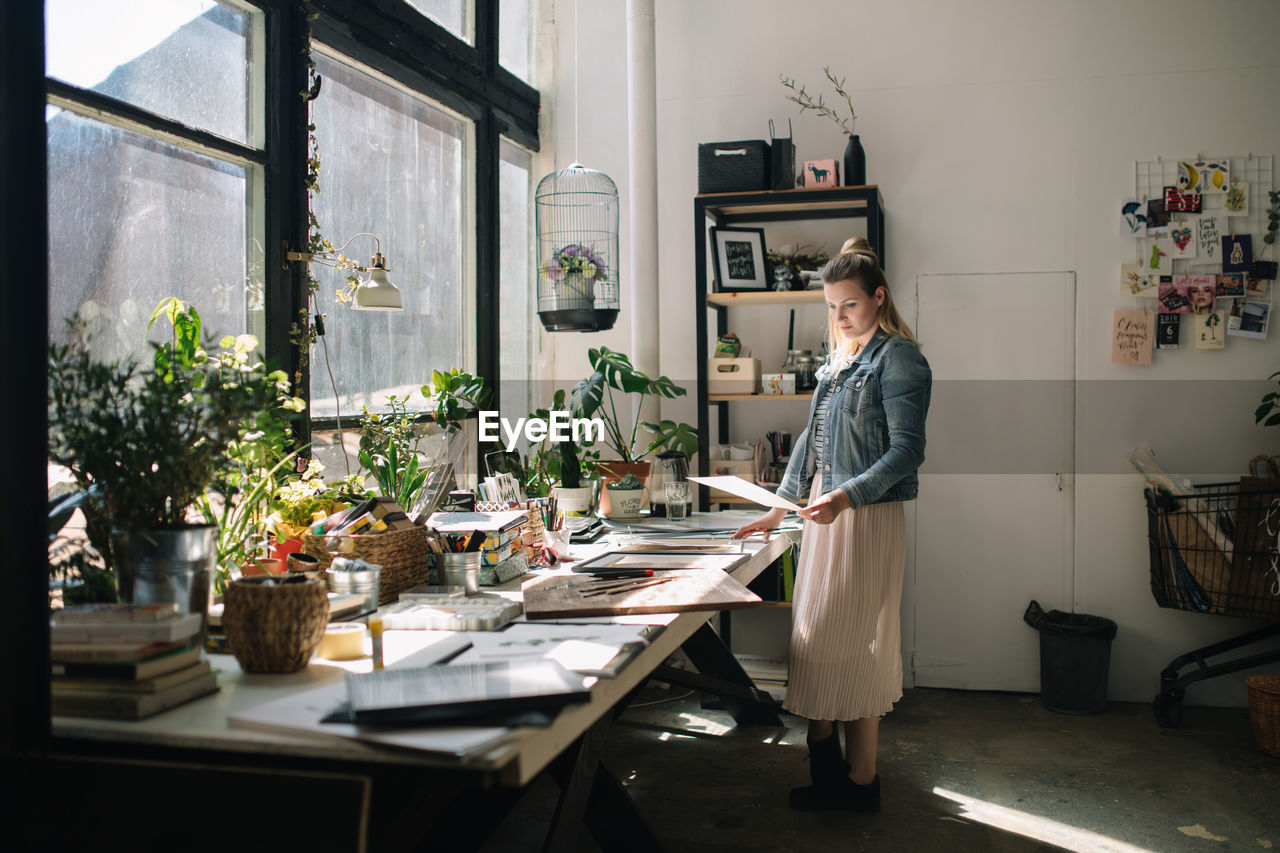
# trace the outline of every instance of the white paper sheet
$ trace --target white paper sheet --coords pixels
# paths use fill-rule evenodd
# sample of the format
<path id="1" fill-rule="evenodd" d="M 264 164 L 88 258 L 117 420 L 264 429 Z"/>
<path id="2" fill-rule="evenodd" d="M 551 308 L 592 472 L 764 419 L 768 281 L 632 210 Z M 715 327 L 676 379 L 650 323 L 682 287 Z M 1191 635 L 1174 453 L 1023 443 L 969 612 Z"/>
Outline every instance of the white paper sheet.
<path id="1" fill-rule="evenodd" d="M 768 507 L 781 507 L 793 511 L 800 511 L 798 505 L 740 477 L 730 475 L 701 477 L 693 476 L 687 477 L 690 481 L 709 486 Z"/>

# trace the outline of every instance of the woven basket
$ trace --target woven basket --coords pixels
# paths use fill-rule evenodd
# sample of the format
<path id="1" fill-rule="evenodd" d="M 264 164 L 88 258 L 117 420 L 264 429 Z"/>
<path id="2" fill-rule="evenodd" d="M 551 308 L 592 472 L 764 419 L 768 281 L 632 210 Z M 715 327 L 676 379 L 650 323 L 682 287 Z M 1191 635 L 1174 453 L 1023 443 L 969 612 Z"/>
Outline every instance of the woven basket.
<path id="1" fill-rule="evenodd" d="M 430 532 L 424 525 L 400 530 L 391 530 L 374 534 L 333 537 L 308 534 L 303 539 L 303 551 L 316 557 L 327 581 L 327 570 L 334 556 L 345 556 L 359 559 L 382 567 L 380 575 L 379 606 L 396 601 L 400 593 L 415 586 L 429 583 Z M 328 550 L 331 544 L 339 544 L 338 551 Z"/>
<path id="2" fill-rule="evenodd" d="M 265 577 L 235 580 L 226 588 L 223 626 L 230 649 L 243 671 L 251 673 L 293 673 L 304 668 L 323 638 L 329 610 L 327 585 L 318 580 L 268 584 Z"/>
<path id="3" fill-rule="evenodd" d="M 1280 757 L 1280 674 L 1248 675 L 1246 682 L 1248 689 L 1248 705 L 1256 743 L 1259 749 L 1270 755 Z"/>

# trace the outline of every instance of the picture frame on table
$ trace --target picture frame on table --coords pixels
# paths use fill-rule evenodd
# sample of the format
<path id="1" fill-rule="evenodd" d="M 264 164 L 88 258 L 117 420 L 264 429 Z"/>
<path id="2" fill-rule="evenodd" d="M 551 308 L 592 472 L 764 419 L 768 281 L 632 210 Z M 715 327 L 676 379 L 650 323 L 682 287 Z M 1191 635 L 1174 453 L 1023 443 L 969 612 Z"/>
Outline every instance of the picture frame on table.
<path id="1" fill-rule="evenodd" d="M 712 226 L 710 230 L 714 276 L 714 291 L 727 293 L 768 291 L 772 283 L 772 276 L 766 262 L 764 229 L 749 227 L 726 227 Z"/>

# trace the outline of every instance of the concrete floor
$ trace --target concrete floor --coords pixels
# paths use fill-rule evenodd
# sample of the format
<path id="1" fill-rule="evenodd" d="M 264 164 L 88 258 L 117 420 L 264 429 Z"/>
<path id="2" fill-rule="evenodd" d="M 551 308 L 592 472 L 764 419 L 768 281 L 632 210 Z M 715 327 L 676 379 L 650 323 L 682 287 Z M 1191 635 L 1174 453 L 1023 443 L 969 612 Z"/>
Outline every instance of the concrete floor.
<path id="1" fill-rule="evenodd" d="M 1029 851 L 1033 850 L 1144 851 L 1262 850 L 1280 846 L 1280 761 L 1255 749 L 1247 710 L 1187 706 L 1180 729 L 1160 729 L 1147 704 L 1113 703 L 1103 715 L 1080 717 L 1050 713 L 1031 695 L 912 689 L 882 723 L 880 764 L 884 808 L 879 815 L 803 814 L 788 809 L 787 789 L 808 782 L 803 720 L 785 715 L 786 728 L 736 727 L 727 712 L 701 709 L 697 696 L 650 686 L 611 727 L 604 762 L 625 785 L 669 851 Z M 543 780 L 494 834 L 485 851 L 536 850 L 537 825 L 552 809 L 557 789 Z"/>

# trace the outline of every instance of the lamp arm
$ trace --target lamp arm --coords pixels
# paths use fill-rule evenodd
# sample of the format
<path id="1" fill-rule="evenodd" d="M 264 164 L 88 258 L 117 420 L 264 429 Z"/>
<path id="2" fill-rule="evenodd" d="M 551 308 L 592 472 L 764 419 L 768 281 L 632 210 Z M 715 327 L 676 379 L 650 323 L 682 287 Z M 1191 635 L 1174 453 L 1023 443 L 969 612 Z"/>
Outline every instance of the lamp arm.
<path id="1" fill-rule="evenodd" d="M 317 263 L 336 268 L 340 266 L 332 260 L 334 255 L 338 255 L 352 243 L 356 238 L 364 236 L 372 237 L 375 242 L 375 254 L 380 255 L 380 241 L 377 236 L 369 232 L 361 232 L 354 235 L 344 244 L 331 252 L 320 253 L 304 252 L 290 249 L 287 241 L 283 241 L 284 251 L 284 267 L 287 268 L 287 262 L 300 261 L 308 263 Z M 355 266 L 354 270 L 360 272 L 367 272 L 369 267 Z"/>

